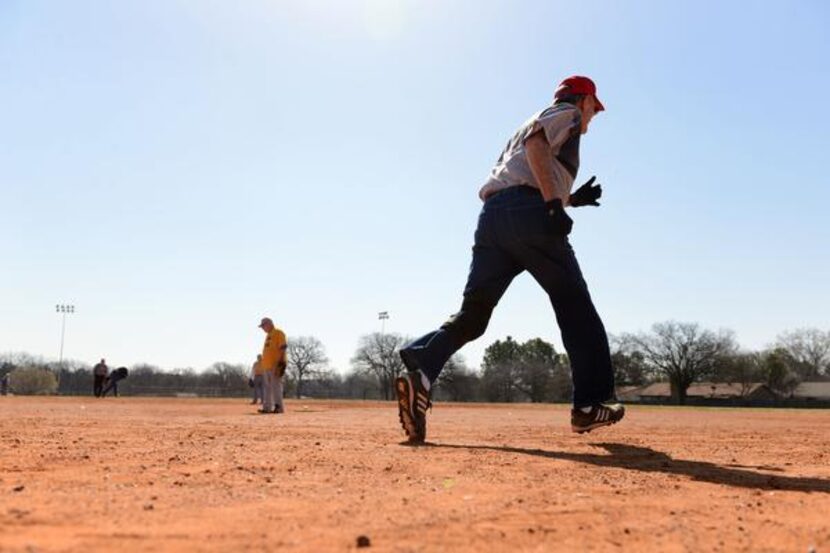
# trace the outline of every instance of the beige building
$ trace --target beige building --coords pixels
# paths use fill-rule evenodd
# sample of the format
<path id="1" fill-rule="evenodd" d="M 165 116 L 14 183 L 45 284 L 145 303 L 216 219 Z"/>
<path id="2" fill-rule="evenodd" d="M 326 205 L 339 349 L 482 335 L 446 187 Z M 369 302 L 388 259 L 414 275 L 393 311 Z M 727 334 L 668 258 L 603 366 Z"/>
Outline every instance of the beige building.
<path id="1" fill-rule="evenodd" d="M 763 383 L 723 383 L 701 382 L 691 385 L 688 389 L 686 395 L 687 399 L 708 399 L 725 400 L 734 399 L 757 400 L 772 400 L 779 399 L 779 395 Z M 642 387 L 627 387 L 618 389 L 617 394 L 621 401 L 647 401 L 662 402 L 667 401 L 672 397 L 670 384 L 666 382 L 658 382 Z"/>

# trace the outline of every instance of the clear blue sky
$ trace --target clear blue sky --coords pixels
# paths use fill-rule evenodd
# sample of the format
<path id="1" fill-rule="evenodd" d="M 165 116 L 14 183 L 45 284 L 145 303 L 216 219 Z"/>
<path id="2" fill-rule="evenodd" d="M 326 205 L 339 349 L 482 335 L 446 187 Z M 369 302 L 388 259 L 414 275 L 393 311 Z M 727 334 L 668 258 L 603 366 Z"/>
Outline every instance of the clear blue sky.
<path id="1" fill-rule="evenodd" d="M 571 211 L 576 223 L 572 241 L 609 332 L 645 331 L 653 322 L 674 319 L 734 329 L 744 347 L 763 347 L 785 329 L 804 326 L 830 327 L 830 246 L 828 155 L 830 119 L 830 7 L 821 1 L 774 2 L 326 0 L 209 0 L 74 1 L 0 0 L 0 349 L 58 357 L 61 324 L 53 305 L 74 302 L 78 311 L 68 319 L 65 356 L 91 363 L 103 356 L 116 365 L 150 362 L 165 367 L 203 368 L 214 361 L 251 362 L 262 342 L 259 317 L 268 313 L 290 335 L 316 335 L 326 345 L 334 367 L 345 371 L 361 334 L 379 330 L 377 311 L 391 312 L 385 329 L 413 336 L 431 330 L 457 309 L 468 266 L 480 186 L 507 139 L 525 118 L 547 104 L 559 79 L 575 72 L 593 77 L 606 107 L 582 142 L 581 180 L 596 173 L 605 190 L 602 208 Z M 562 344 L 546 297 L 528 276 L 521 276 L 504 297 L 485 336 L 460 352 L 476 367 L 486 344 L 510 334 L 522 340 L 537 336 Z"/>

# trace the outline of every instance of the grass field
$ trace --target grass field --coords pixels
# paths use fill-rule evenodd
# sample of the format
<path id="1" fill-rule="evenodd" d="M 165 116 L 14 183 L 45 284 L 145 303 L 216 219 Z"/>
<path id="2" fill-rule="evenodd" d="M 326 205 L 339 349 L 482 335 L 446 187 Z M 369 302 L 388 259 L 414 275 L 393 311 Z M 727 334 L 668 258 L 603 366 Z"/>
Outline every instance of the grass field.
<path id="1" fill-rule="evenodd" d="M 0 551 L 346 551 L 356 549 L 358 536 L 367 536 L 374 551 L 788 551 L 830 551 L 830 411 L 631 407 L 622 423 L 581 436 L 570 432 L 567 407 L 544 405 L 436 405 L 429 419 L 429 444 L 418 447 L 403 445 L 394 404 L 373 402 L 288 401 L 286 415 L 259 415 L 242 400 L 4 397 L 0 399 Z"/>

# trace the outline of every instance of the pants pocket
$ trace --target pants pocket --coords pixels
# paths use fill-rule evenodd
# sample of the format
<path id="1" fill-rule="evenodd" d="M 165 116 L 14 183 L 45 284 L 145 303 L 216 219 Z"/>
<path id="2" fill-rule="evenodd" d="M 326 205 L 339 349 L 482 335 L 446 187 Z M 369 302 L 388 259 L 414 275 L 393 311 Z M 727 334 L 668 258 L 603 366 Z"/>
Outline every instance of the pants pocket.
<path id="1" fill-rule="evenodd" d="M 558 236 L 552 222 L 543 205 L 533 205 L 511 210 L 509 216 L 511 227 L 514 234 L 519 240 L 529 240 L 542 238 L 546 237 L 552 239 Z"/>

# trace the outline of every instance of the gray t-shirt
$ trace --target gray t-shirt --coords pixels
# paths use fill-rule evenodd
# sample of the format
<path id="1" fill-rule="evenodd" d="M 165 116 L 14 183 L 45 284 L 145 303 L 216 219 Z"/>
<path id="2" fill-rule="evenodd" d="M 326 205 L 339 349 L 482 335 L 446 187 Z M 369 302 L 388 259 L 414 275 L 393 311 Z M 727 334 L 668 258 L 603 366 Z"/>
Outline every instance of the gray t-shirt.
<path id="1" fill-rule="evenodd" d="M 565 184 L 567 189 L 571 189 L 579 167 L 579 148 L 581 113 L 574 105 L 566 103 L 560 103 L 535 114 L 522 125 L 510 140 L 493 168 L 487 181 L 479 192 L 479 197 L 483 200 L 494 193 L 513 186 L 527 185 L 539 188 L 532 173 L 526 156 L 525 141 L 539 130 L 544 132 L 549 145 L 553 162 L 554 179 Z"/>

